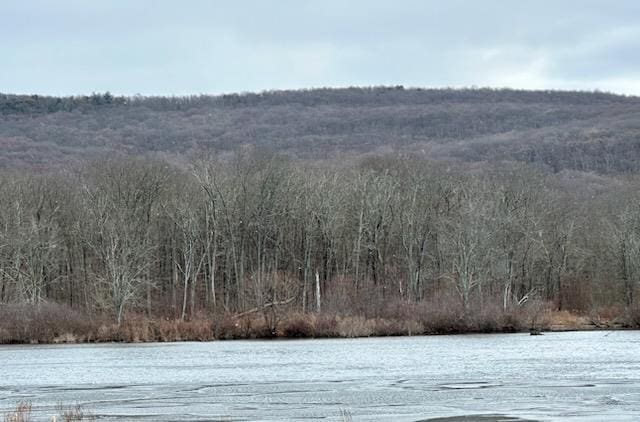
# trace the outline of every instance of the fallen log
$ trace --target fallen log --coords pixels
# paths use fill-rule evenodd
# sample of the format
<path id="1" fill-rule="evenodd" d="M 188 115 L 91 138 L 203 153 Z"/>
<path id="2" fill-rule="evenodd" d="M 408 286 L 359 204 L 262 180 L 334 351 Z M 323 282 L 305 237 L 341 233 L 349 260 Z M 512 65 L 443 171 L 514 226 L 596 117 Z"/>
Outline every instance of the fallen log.
<path id="1" fill-rule="evenodd" d="M 238 314 L 234 317 L 238 318 L 258 312 L 274 306 L 281 306 L 286 305 L 294 301 L 296 297 L 293 297 L 283 301 L 277 301 L 266 303 L 259 307 L 256 307 Z"/>

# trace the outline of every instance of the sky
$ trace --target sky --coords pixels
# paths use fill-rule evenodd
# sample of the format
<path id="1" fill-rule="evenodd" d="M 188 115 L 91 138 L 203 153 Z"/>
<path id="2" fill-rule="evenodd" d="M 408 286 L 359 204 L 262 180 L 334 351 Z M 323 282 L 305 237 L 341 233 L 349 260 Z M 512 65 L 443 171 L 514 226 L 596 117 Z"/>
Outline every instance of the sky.
<path id="1" fill-rule="evenodd" d="M 506 87 L 523 89 L 598 90 L 640 96 L 640 0 L 439 0 L 207 0 L 0 0 L 0 93 L 74 95 L 109 91 L 114 94 L 170 95 L 213 94 L 321 87 L 400 85 L 407 87 Z"/>

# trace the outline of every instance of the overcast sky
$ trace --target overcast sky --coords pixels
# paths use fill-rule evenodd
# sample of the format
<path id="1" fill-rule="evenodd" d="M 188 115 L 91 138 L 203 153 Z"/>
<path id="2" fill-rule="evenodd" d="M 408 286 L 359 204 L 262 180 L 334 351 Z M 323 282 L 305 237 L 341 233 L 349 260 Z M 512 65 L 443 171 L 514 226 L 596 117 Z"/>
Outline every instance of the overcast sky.
<path id="1" fill-rule="evenodd" d="M 600 90 L 640 95 L 640 0 L 538 0 L 534 1 L 502 0 L 429 1 L 425 0 L 232 0 L 224 1 L 102 0 L 0 0 L 0 92 L 66 95 L 108 91 L 118 94 L 186 94 L 239 92 L 278 89 L 364 85 L 398 85 L 428 87 L 490 86 L 519 88 Z"/>

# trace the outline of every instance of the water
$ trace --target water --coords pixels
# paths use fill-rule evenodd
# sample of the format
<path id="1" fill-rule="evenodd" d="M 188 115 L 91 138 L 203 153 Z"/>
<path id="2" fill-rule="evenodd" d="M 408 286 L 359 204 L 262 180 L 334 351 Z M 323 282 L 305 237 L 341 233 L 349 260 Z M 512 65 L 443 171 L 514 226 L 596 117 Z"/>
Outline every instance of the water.
<path id="1" fill-rule="evenodd" d="M 547 333 L 543 337 L 518 334 L 278 341 L 245 341 L 128 345 L 0 346 L 0 409 L 7 409 L 20 400 L 31 400 L 38 415 L 53 415 L 58 403 L 81 404 L 101 420 L 202 421 L 206 420 L 247 421 L 315 420 L 342 421 L 346 412 L 355 421 L 420 421 L 436 418 L 447 420 L 629 421 L 640 420 L 640 332 L 626 331 L 600 332 Z M 465 415 L 476 415 L 468 419 L 458 418 Z"/>

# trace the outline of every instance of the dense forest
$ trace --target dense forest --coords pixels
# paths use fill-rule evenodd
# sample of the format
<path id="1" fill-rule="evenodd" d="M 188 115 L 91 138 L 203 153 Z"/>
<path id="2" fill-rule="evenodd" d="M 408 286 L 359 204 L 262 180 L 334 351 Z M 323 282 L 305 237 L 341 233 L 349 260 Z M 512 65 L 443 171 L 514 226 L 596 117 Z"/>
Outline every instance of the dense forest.
<path id="1" fill-rule="evenodd" d="M 180 167 L 152 159 L 102 159 L 70 171 L 55 171 L 44 174 L 7 170 L 0 177 L 0 302 L 10 309 L 16 304 L 58 303 L 92 318 L 107 315 L 119 326 L 130 313 L 183 321 L 210 315 L 261 314 L 273 334 L 284 312 L 319 313 L 377 318 L 399 313 L 410 320 L 417 304 L 427 310 L 447 310 L 456 321 L 489 312 L 517 313 L 534 303 L 545 303 L 556 309 L 587 313 L 607 307 L 634 308 L 640 274 L 640 223 L 639 180 L 630 176 L 604 189 L 570 189 L 556 177 L 531 166 L 514 163 L 474 170 L 421 159 L 389 157 L 365 157 L 355 164 L 333 162 L 308 165 L 289 158 L 246 148 L 229 158 L 208 157 Z"/>
<path id="2" fill-rule="evenodd" d="M 121 98 L 106 94 L 68 98 L 0 96 L 0 138 L 4 168 L 0 174 L 0 342 L 52 341 L 68 334 L 87 340 L 144 340 L 227 337 L 399 334 L 523 329 L 539 323 L 546 311 L 567 311 L 595 322 L 614 319 L 624 326 L 640 325 L 638 294 L 640 275 L 640 179 L 634 171 L 640 150 L 634 113 L 640 112 L 640 99 L 606 94 L 496 90 L 409 90 L 390 88 L 304 91 L 193 98 Z M 143 332 L 123 334 L 134 322 Z"/>
<path id="3" fill-rule="evenodd" d="M 409 89 L 389 87 L 284 91 L 216 96 L 167 97 L 117 97 L 108 93 L 65 98 L 0 94 L 0 167 L 25 167 L 46 168 L 113 152 L 160 157 L 199 155 L 202 151 L 232 152 L 242 145 L 252 145 L 298 158 L 312 159 L 376 153 L 416 153 L 425 158 L 455 160 L 468 162 L 510 160 L 533 163 L 555 173 L 564 169 L 617 173 L 637 170 L 640 153 L 640 98 L 601 93 L 478 89 Z"/>

